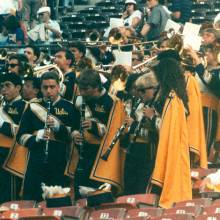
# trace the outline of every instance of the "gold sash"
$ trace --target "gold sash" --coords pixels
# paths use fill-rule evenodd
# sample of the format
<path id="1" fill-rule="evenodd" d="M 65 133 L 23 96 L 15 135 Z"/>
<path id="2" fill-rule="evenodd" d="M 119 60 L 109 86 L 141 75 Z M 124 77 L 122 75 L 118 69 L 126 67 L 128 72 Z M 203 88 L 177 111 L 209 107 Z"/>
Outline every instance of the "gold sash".
<path id="1" fill-rule="evenodd" d="M 13 143 L 14 143 L 8 156 L 8 157 L 5 162 L 3 167 L 8 171 L 19 177 L 24 178 L 28 162 L 29 154 L 29 149 L 16 143 L 14 139 Z M 46 120 L 47 110 L 39 104 L 37 103 L 30 103 L 30 107 L 32 111 L 41 121 L 45 122 Z M 61 122 L 56 117 L 51 115 L 52 118 L 53 116 L 53 119 L 59 121 L 60 124 Z M 52 134 L 51 139 L 54 139 L 53 135 Z"/>
<path id="2" fill-rule="evenodd" d="M 0 134 L 0 146 L 6 148 L 10 148 L 13 144 L 13 138 L 7 136 L 1 133 Z M 11 124 L 14 124 L 13 120 L 11 118 L 3 109 L 4 108 L 0 108 L 0 115 L 4 121 L 5 122 L 7 122 Z"/>
<path id="3" fill-rule="evenodd" d="M 105 183 L 108 183 L 115 186 L 118 193 L 122 192 L 123 186 L 123 165 L 125 157 L 125 152 L 120 148 L 120 144 L 119 141 L 116 143 L 111 152 L 109 156 L 107 161 L 102 160 L 101 158 L 106 151 L 110 145 L 118 129 L 122 124 L 124 122 L 125 114 L 124 106 L 122 102 L 118 100 L 114 100 L 114 104 L 110 113 L 107 128 L 106 133 L 101 142 L 97 156 L 93 166 L 93 168 L 90 175 L 90 178 L 97 181 Z"/>
<path id="4" fill-rule="evenodd" d="M 160 131 L 159 136 L 159 141 L 157 151 L 155 166 L 153 173 L 152 179 L 152 183 L 162 188 L 161 197 L 160 195 L 159 205 L 164 208 L 170 208 L 174 202 L 177 202 L 185 200 L 192 199 L 192 191 L 190 171 L 190 164 L 188 135 L 186 119 L 184 106 L 181 100 L 174 93 L 170 93 L 171 98 L 168 98 L 163 109 Z"/>
<path id="5" fill-rule="evenodd" d="M 198 83 L 197 81 L 191 73 L 187 73 L 185 74 L 187 85 L 187 91 L 189 99 L 189 109 L 190 113 L 188 117 L 187 118 L 188 136 L 189 140 L 190 151 L 194 153 L 196 157 L 195 157 L 193 162 L 197 163 L 198 160 L 201 168 L 207 168 L 207 156 L 205 136 L 204 122 L 202 108 L 201 95 Z"/>

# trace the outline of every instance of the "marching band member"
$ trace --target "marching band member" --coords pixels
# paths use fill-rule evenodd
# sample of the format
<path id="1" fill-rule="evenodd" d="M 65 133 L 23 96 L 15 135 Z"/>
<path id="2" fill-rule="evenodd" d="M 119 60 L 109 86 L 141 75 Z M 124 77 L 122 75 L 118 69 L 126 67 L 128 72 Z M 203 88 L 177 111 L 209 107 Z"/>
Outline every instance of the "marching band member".
<path id="1" fill-rule="evenodd" d="M 64 76 L 64 82 L 65 88 L 63 92 L 62 90 L 62 97 L 70 101 L 73 101 L 75 96 L 76 88 L 75 84 L 76 76 L 75 72 L 74 72 L 72 67 L 75 61 L 73 53 L 70 50 L 66 49 L 62 48 L 64 49 L 60 49 L 56 52 L 55 57 L 54 63 L 60 68 Z"/>
<path id="2" fill-rule="evenodd" d="M 115 102 L 113 100 L 102 86 L 99 74 L 94 70 L 83 70 L 77 80 L 78 85 L 81 97 L 80 95 L 76 101 L 76 108 L 81 109 L 85 102 L 85 111 L 84 116 L 81 116 L 81 126 L 82 130 L 81 132 L 77 130 L 73 132 L 73 137 L 74 143 L 78 146 L 82 145 L 83 149 L 79 147 L 80 158 L 74 176 L 75 200 L 81 198 L 80 189 L 82 186 L 87 187 L 91 187 L 96 189 L 104 183 L 112 184 L 119 188 L 122 188 L 122 177 L 120 173 L 121 165 L 120 156 L 113 154 L 111 160 L 107 162 L 101 159 L 102 152 L 104 152 L 104 148 L 108 145 L 110 138 L 108 136 L 113 130 L 108 129 L 107 124 L 112 127 L 112 117 L 116 116 L 115 112 L 116 108 Z M 118 111 L 117 116 L 120 124 L 120 111 Z M 118 123 L 114 120 L 114 125 Z"/>
<path id="3" fill-rule="evenodd" d="M 4 102 L 0 109 L 0 131 L 1 141 L 0 145 L 1 163 L 1 167 L 6 159 L 8 155 L 10 148 L 13 143 L 13 138 L 14 138 L 24 110 L 25 106 L 25 102 L 20 95 L 22 84 L 20 77 L 18 75 L 10 73 L 6 73 L 8 74 L 3 75 L 1 79 L 1 93 L 4 99 Z M 9 173 L 1 168 L 0 171 L 0 194 L 1 192 L 0 203 L 12 200 L 18 199 L 18 195 L 21 185 L 21 181 L 17 179 Z"/>
<path id="4" fill-rule="evenodd" d="M 70 182 L 68 177 L 63 175 L 67 164 L 67 156 L 69 152 L 70 136 L 71 129 L 77 119 L 74 116 L 74 110 L 72 104 L 59 96 L 59 92 L 60 88 L 58 75 L 54 72 L 46 72 L 41 79 L 41 91 L 43 95 L 43 99 L 39 99 L 38 101 L 29 103 L 29 105 L 24 114 L 18 131 L 17 138 L 18 143 L 28 148 L 29 152 L 29 158 L 27 163 L 27 167 L 24 179 L 23 192 L 23 199 L 41 201 L 42 199 L 42 194 L 41 183 L 45 183 L 47 185 L 52 185 L 69 186 Z"/>
<path id="5" fill-rule="evenodd" d="M 133 121 L 134 120 L 129 117 L 126 118 L 127 125 L 131 124 L 130 129 L 128 135 L 130 140 L 127 144 L 128 147 L 125 161 L 124 176 L 124 182 L 125 186 L 124 193 L 125 195 L 134 194 L 145 193 L 148 183 L 149 179 L 152 174 L 155 159 L 157 139 L 157 131 L 154 125 L 154 118 L 151 119 L 145 118 L 144 114 L 148 107 L 147 106 L 154 103 L 158 92 L 159 86 L 158 82 L 152 72 L 148 72 L 138 78 L 135 83 L 137 92 L 146 106 L 140 105 L 137 109 L 136 112 L 132 117 L 136 116 L 135 124 Z M 133 140 L 135 135 L 137 135 L 136 140 Z"/>
<path id="6" fill-rule="evenodd" d="M 37 60 L 39 59 L 40 55 L 40 50 L 36 47 L 31 45 L 27 45 L 29 46 L 26 46 L 24 50 L 24 54 L 25 54 L 28 60 L 28 63 L 31 65 L 29 66 L 35 67 L 37 64 Z"/>
<path id="7" fill-rule="evenodd" d="M 189 114 L 188 99 L 186 88 L 186 83 L 183 74 L 178 74 L 182 71 L 177 67 L 179 66 L 173 58 L 166 58 L 161 60 L 160 60 L 158 65 L 153 68 L 160 84 L 160 91 L 157 103 L 154 107 L 161 116 L 161 121 L 157 124 L 159 128 L 159 138 L 155 163 L 155 165 L 151 181 L 153 185 L 152 191 L 161 191 L 160 196 L 159 204 L 161 207 L 168 208 L 172 206 L 174 202 L 192 199 L 192 192 L 190 170 L 190 165 L 189 144 L 187 122 L 187 114 Z M 145 114 L 146 117 L 151 118 L 155 117 L 155 112 L 150 109 Z"/>

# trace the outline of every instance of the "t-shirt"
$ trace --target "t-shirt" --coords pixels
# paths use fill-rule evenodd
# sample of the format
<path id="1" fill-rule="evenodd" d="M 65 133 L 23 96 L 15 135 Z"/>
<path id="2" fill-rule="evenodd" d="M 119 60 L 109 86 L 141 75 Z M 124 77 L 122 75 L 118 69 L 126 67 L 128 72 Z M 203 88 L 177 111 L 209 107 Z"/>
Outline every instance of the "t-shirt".
<path id="1" fill-rule="evenodd" d="M 154 40 L 160 37 L 160 33 L 164 31 L 167 21 L 170 17 L 170 16 L 163 7 L 164 6 L 158 5 L 152 8 L 151 13 L 149 16 L 147 20 L 147 23 L 151 26 L 150 30 L 147 35 L 147 39 L 150 40 Z"/>
<path id="2" fill-rule="evenodd" d="M 136 17 L 140 19 L 142 18 L 142 14 L 141 11 L 137 10 L 135 10 L 130 16 L 124 19 L 124 25 L 127 26 L 132 26 L 132 20 Z"/>

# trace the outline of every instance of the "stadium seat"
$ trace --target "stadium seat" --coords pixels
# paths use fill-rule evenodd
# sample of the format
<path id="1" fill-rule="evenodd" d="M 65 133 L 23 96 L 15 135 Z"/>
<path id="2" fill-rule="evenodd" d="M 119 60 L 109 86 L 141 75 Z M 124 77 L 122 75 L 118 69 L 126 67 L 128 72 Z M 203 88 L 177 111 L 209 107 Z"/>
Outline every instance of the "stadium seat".
<path id="1" fill-rule="evenodd" d="M 214 168 L 210 169 L 198 168 L 194 168 L 196 169 L 191 169 L 191 175 L 192 179 L 196 179 L 198 180 L 203 178 L 207 176 L 208 174 L 216 172 L 216 169 Z"/>
<path id="2" fill-rule="evenodd" d="M 31 209 L 26 209 L 12 210 L 6 211 L 1 215 L 1 219 L 9 218 L 10 219 L 17 219 L 21 217 L 36 216 L 40 216 L 41 214 L 41 210 L 38 208 L 29 208 Z"/>
<path id="3" fill-rule="evenodd" d="M 109 209 L 95 210 L 93 210 L 91 211 L 89 216 L 89 220 L 106 219 L 124 219 L 126 214 L 126 209 L 124 208 L 113 208 Z"/>
<path id="4" fill-rule="evenodd" d="M 204 208 L 203 213 L 204 214 L 220 214 L 220 205 L 211 205 L 213 206 L 206 207 Z"/>
<path id="5" fill-rule="evenodd" d="M 150 207 L 148 208 L 143 208 L 135 209 L 131 209 L 127 211 L 126 218 L 130 218 L 128 219 L 139 217 L 154 217 L 161 216 L 163 212 L 163 209 L 159 208 L 152 207 L 152 208 Z"/>
<path id="6" fill-rule="evenodd" d="M 32 200 L 21 200 L 19 201 L 12 201 L 1 204 L 1 206 L 5 206 L 12 210 L 22 209 L 33 208 L 36 206 L 36 201 Z"/>
<path id="7" fill-rule="evenodd" d="M 61 218 L 56 216 L 29 216 L 27 217 L 22 217 L 18 219 L 20 220 L 61 220 Z M 64 220 L 63 218 L 62 220 Z"/>
<path id="8" fill-rule="evenodd" d="M 212 200 L 209 198 L 198 198 L 200 199 L 185 200 L 187 201 L 178 202 L 174 204 L 174 207 L 178 207 L 189 206 L 197 206 L 195 205 L 206 207 L 206 206 L 210 206 L 212 204 Z"/>
<path id="9" fill-rule="evenodd" d="M 182 207 L 176 207 L 168 209 L 165 209 L 163 215 L 176 214 L 192 214 L 193 216 L 197 216 L 201 214 L 202 212 L 202 207 L 200 206 L 184 206 Z"/>
<path id="10" fill-rule="evenodd" d="M 155 194 L 135 194 L 137 195 L 133 195 L 121 196 L 117 198 L 116 203 L 128 203 L 134 205 L 132 206 L 140 207 L 157 206 L 158 204 L 159 197 Z"/>
<path id="11" fill-rule="evenodd" d="M 218 214 L 210 214 L 206 215 L 201 215 L 195 218 L 197 219 L 194 220 L 220 220 L 220 215 Z"/>
<path id="12" fill-rule="evenodd" d="M 154 220 L 194 220 L 194 217 L 192 215 L 188 214 L 171 214 L 169 215 L 165 215 L 158 217 L 152 219 Z"/>
<path id="13" fill-rule="evenodd" d="M 85 210 L 83 208 L 76 206 L 69 206 L 67 207 L 51 208 L 44 208 L 42 212 L 43 212 L 43 215 L 54 216 L 59 216 L 57 217 L 66 216 L 73 217 L 79 219 L 83 219 L 85 214 Z"/>

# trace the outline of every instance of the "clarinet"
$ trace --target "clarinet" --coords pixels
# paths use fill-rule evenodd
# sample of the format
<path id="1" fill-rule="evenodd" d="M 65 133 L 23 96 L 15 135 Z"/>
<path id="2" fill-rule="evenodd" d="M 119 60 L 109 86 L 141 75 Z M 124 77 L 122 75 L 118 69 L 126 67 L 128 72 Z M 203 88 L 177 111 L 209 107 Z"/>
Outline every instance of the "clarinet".
<path id="1" fill-rule="evenodd" d="M 141 128 L 141 126 L 146 119 L 143 115 L 141 119 L 138 123 L 134 130 L 132 139 L 131 140 L 127 148 L 127 149 L 126 153 L 129 154 L 132 147 L 136 140 Z M 159 89 L 158 89 L 155 94 L 153 100 L 146 106 L 151 107 L 152 107 L 154 103 L 156 98 L 157 98 L 157 95 L 159 91 Z"/>
<path id="2" fill-rule="evenodd" d="M 50 129 L 48 125 L 47 126 L 47 122 L 51 109 L 51 100 L 52 99 L 48 98 L 47 103 L 47 112 L 46 119 L 44 127 L 44 129 L 47 134 L 50 133 Z M 44 162 L 46 163 L 48 162 L 48 158 L 49 144 L 49 137 L 47 137 L 45 145 L 45 155 Z"/>
<path id="3" fill-rule="evenodd" d="M 86 105 L 84 101 L 83 102 L 80 108 L 80 129 L 79 131 L 83 139 L 83 140 L 79 145 L 79 160 L 81 160 L 82 162 L 83 158 L 84 144 L 84 130 L 82 125 L 83 123 L 84 120 L 85 122 L 85 115 Z M 82 167 L 78 167 L 79 170 L 83 170 L 83 168 Z"/>
<path id="4" fill-rule="evenodd" d="M 110 145 L 107 149 L 105 153 L 102 155 L 101 159 L 105 161 L 107 161 L 110 154 L 114 146 L 127 126 L 127 123 L 123 123 L 121 127 L 118 130 L 113 138 L 113 139 Z M 133 106 L 132 104 L 132 109 L 129 115 L 130 116 L 132 116 L 135 112 L 137 108 L 141 102 L 141 99 L 138 99 L 134 104 Z"/>

